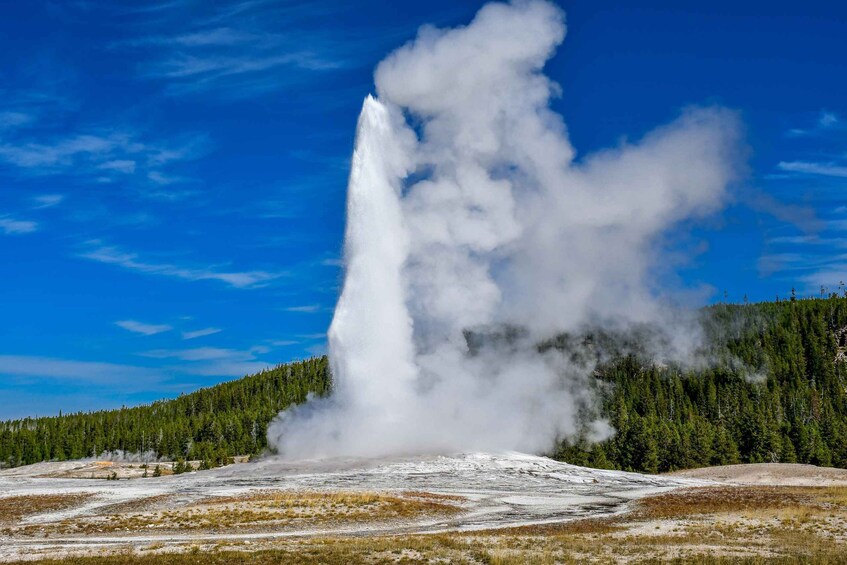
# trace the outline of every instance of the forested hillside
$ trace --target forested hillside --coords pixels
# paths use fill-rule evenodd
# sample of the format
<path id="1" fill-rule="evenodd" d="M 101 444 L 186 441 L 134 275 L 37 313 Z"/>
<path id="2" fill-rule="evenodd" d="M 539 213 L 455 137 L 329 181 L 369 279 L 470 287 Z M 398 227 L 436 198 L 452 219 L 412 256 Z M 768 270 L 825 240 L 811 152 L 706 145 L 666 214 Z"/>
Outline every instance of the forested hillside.
<path id="1" fill-rule="evenodd" d="M 745 305 L 718 304 L 702 311 L 708 342 L 707 370 L 658 365 L 640 354 L 627 354 L 599 366 L 593 382 L 601 399 L 601 412 L 617 431 L 612 438 L 592 446 L 584 438 L 562 442 L 553 456 L 577 464 L 651 472 L 735 462 L 799 462 L 847 467 L 847 299 L 834 296 L 826 299 L 795 300 Z M 326 357 L 278 366 L 262 373 L 147 406 L 49 418 L 27 419 L 0 423 L 0 461 L 7 465 L 86 457 L 109 451 L 152 451 L 157 457 L 197 459 L 218 463 L 233 455 L 260 453 L 267 447 L 266 427 L 282 408 L 304 401 L 309 393 L 326 394 L 331 386 Z"/>
<path id="2" fill-rule="evenodd" d="M 331 386 L 326 357 L 321 357 L 283 365 L 254 375 L 201 390 L 169 400 L 132 408 L 10 421 L 0 423 L 0 461 L 12 466 L 48 460 L 78 459 L 116 451 L 132 453 L 151 452 L 156 456 L 174 460 L 182 458 L 200 460 L 212 465 L 224 462 L 229 456 L 259 453 L 267 447 L 266 428 L 271 419 L 289 405 L 303 402 L 309 393 L 320 395 L 327 393 Z"/>
<path id="3" fill-rule="evenodd" d="M 833 295 L 827 299 L 788 300 L 748 305 L 719 304 L 704 310 L 704 323 L 709 336 L 711 368 L 698 371 L 656 366 L 632 355 L 601 367 L 598 376 L 604 413 L 617 432 L 613 438 L 590 447 L 586 441 L 563 442 L 555 456 L 577 464 L 652 472 L 739 462 L 798 462 L 847 468 L 847 299 Z"/>

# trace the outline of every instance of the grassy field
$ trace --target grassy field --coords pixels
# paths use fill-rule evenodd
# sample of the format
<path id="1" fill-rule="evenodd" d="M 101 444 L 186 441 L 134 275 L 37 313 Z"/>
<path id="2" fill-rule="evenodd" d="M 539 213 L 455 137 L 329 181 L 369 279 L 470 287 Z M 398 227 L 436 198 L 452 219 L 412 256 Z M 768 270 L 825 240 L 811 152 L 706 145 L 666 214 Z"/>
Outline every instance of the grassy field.
<path id="1" fill-rule="evenodd" d="M 690 489 L 644 499 L 634 504 L 631 512 L 616 517 L 480 532 L 401 536 L 347 537 L 320 537 L 180 545 L 154 543 L 141 547 L 115 548 L 108 556 L 69 556 L 63 559 L 32 561 L 28 563 L 59 565 L 97 565 L 109 563 L 131 565 L 211 565 L 247 562 L 252 564 L 449 563 L 485 564 L 622 563 L 847 563 L 847 487 L 719 487 Z M 389 497 L 366 493 L 329 495 L 258 493 L 249 499 L 217 499 L 206 506 L 250 503 L 271 512 L 313 511 L 339 520 L 339 513 L 359 520 L 362 512 L 449 512 L 453 500 L 443 501 L 418 492 L 406 497 Z"/>

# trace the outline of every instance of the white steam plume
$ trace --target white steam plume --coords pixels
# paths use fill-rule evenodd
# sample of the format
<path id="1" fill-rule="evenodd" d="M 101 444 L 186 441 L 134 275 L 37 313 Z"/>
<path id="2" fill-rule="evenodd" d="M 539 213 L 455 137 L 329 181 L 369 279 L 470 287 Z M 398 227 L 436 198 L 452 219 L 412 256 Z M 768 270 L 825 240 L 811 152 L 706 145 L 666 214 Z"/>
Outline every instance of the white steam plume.
<path id="1" fill-rule="evenodd" d="M 544 451 L 558 438 L 576 432 L 578 409 L 591 399 L 587 384 L 592 367 L 550 351 L 541 353 L 532 345 L 559 332 L 610 323 L 619 326 L 662 320 L 662 295 L 653 274 L 662 269 L 661 239 L 675 225 L 717 212 L 728 199 L 727 188 L 739 169 L 739 126 L 733 113 L 717 108 L 687 110 L 678 120 L 649 134 L 639 141 L 575 161 L 563 121 L 548 106 L 558 87 L 541 72 L 565 35 L 562 11 L 543 0 L 486 4 L 468 26 L 445 31 L 423 27 L 415 40 L 386 57 L 374 74 L 379 99 L 366 98 L 360 119 L 349 187 L 345 249 L 346 277 L 329 335 L 335 389 L 332 397 L 284 413 L 268 430 L 271 441 L 283 455 L 290 458 L 481 450 Z M 469 348 L 467 330 L 477 330 L 488 336 Z M 592 429 L 598 438 L 607 432 L 601 422 Z"/>

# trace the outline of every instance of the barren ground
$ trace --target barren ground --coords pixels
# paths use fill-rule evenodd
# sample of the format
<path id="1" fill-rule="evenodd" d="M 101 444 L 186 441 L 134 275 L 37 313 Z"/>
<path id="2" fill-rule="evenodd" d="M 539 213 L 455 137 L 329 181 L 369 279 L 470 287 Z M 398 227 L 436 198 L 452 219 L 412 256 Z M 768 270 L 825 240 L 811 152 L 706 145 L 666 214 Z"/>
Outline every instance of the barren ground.
<path id="1" fill-rule="evenodd" d="M 138 463 L 82 462 L 48 463 L 0 472 L 0 561 L 63 559 L 65 563 L 199 563 L 218 563 L 242 561 L 249 550 L 251 563 L 454 562 L 478 563 L 635 562 L 676 559 L 682 562 L 800 560 L 824 563 L 847 561 L 847 471 L 800 465 L 738 465 L 656 476 L 587 469 L 522 454 L 470 454 L 452 457 L 401 458 L 379 461 L 343 460 L 287 463 L 272 459 L 182 475 L 143 478 Z M 125 480 L 102 480 L 113 473 Z"/>

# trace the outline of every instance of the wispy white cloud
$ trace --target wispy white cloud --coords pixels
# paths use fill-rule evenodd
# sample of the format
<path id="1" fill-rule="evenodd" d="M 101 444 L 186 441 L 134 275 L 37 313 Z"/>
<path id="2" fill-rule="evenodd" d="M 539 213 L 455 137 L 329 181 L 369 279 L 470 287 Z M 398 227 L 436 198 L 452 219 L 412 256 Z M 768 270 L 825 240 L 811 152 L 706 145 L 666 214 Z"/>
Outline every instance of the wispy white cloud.
<path id="1" fill-rule="evenodd" d="M 148 351 L 140 354 L 145 357 L 157 359 L 174 359 L 188 364 L 179 366 L 180 370 L 190 374 L 209 376 L 238 376 L 261 371 L 273 365 L 272 364 L 258 359 L 258 355 L 269 352 L 267 348 L 261 346 L 257 346 L 246 350 L 241 350 L 222 348 L 205 347 L 186 349 L 160 349 Z"/>
<path id="2" fill-rule="evenodd" d="M 86 134 L 59 139 L 50 144 L 30 142 L 17 144 L 7 143 L 0 145 L 0 156 L 7 162 L 22 168 L 70 166 L 79 158 L 88 158 L 99 155 L 110 154 L 120 149 L 131 151 L 133 148 L 127 147 L 128 137 L 118 134 L 106 136 L 90 135 Z"/>
<path id="3" fill-rule="evenodd" d="M 153 335 L 169 331 L 173 329 L 172 326 L 165 324 L 150 324 L 132 320 L 115 321 L 115 325 L 131 332 L 141 334 L 146 336 Z"/>
<path id="4" fill-rule="evenodd" d="M 196 364 L 184 367 L 184 371 L 189 374 L 213 377 L 239 377 L 260 372 L 273 367 L 276 363 L 271 363 L 259 361 L 230 361 L 226 359 Z"/>
<path id="5" fill-rule="evenodd" d="M 189 2 L 185 0 L 171 0 L 169 1 L 154 3 L 149 3 L 139 6 L 134 6 L 125 10 L 125 13 L 134 15 L 148 13 L 152 13 L 168 11 L 181 8 L 189 5 Z"/>
<path id="6" fill-rule="evenodd" d="M 38 225 L 35 221 L 19 220 L 6 216 L 0 217 L 0 230 L 6 235 L 20 235 L 32 233 L 38 230 Z"/>
<path id="7" fill-rule="evenodd" d="M 128 159 L 119 159 L 104 162 L 97 167 L 102 170 L 114 171 L 126 174 L 133 174 L 136 169 L 136 161 Z"/>
<path id="8" fill-rule="evenodd" d="M 835 261 L 823 268 L 818 269 L 802 276 L 801 280 L 804 285 L 806 290 L 814 292 L 823 287 L 830 292 L 847 282 L 847 260 L 842 257 L 840 261 Z"/>
<path id="9" fill-rule="evenodd" d="M 242 30 L 238 30 L 227 27 L 218 27 L 216 28 L 209 28 L 171 36 L 163 36 L 142 38 L 135 41 L 136 44 L 147 45 L 153 44 L 171 46 L 176 45 L 184 47 L 205 47 L 209 46 L 220 47 L 259 42 L 263 40 L 262 35 Z"/>
<path id="10" fill-rule="evenodd" d="M 36 209 L 50 208 L 59 205 L 65 198 L 65 196 L 61 194 L 44 194 L 35 196 L 31 199 L 34 201 Z"/>
<path id="11" fill-rule="evenodd" d="M 294 66 L 305 69 L 316 70 L 322 70 L 331 69 L 337 67 L 332 63 L 321 59 L 310 53 L 291 53 L 257 58 L 245 58 L 222 56 L 201 58 L 190 56 L 183 56 L 167 60 L 161 63 L 158 68 L 158 74 L 163 77 L 174 78 L 197 79 L 201 84 L 214 82 L 229 76 L 240 75 L 267 70 L 282 66 Z"/>
<path id="12" fill-rule="evenodd" d="M 767 214 L 783 222 L 792 224 L 807 233 L 815 233 L 824 227 L 825 222 L 818 218 L 816 211 L 812 206 L 788 203 L 778 200 L 766 192 L 754 190 L 749 190 L 745 198 L 746 204 L 754 210 Z"/>
<path id="13" fill-rule="evenodd" d="M 25 114 L 18 112 L 0 113 L 0 122 L 5 119 L 5 127 L 0 123 L 0 162 L 15 167 L 21 174 L 42 176 L 61 175 L 90 178 L 98 182 L 132 181 L 138 185 L 154 185 L 171 184 L 191 180 L 162 170 L 165 166 L 201 157 L 208 149 L 209 143 L 204 135 L 196 135 L 174 139 L 152 140 L 138 128 L 124 125 L 112 130 L 83 127 L 76 131 L 55 131 L 50 120 L 32 118 L 12 120 L 11 115 Z M 20 128 L 22 124 L 38 125 L 38 128 Z"/>
<path id="14" fill-rule="evenodd" d="M 321 20 L 330 8 L 319 4 L 296 4 L 261 1 L 247 1 L 228 5 L 208 4 L 208 9 L 188 13 L 179 9 L 153 14 L 156 19 L 158 33 L 149 34 L 143 25 L 139 25 L 139 33 L 114 44 L 113 48 L 135 50 L 148 58 L 138 65 L 141 78 L 164 81 L 166 92 L 176 95 L 211 92 L 224 98 L 241 98 L 279 89 L 306 79 L 311 75 L 350 66 L 355 47 L 342 38 L 346 30 L 330 33 Z M 162 20 L 161 15 L 171 13 L 173 18 Z"/>
<path id="15" fill-rule="evenodd" d="M 221 270 L 211 267 L 188 267 L 167 263 L 160 263 L 145 261 L 139 258 L 137 254 L 124 251 L 117 247 L 104 245 L 99 242 L 94 241 L 88 243 L 88 249 L 78 255 L 83 258 L 107 264 L 116 265 L 126 269 L 146 274 L 172 277 L 192 281 L 213 280 L 222 282 L 236 288 L 253 288 L 262 286 L 282 275 L 265 271 L 233 271 Z"/>
<path id="16" fill-rule="evenodd" d="M 818 294 L 822 286 L 830 292 L 847 281 L 847 255 L 844 251 L 847 246 L 847 237 L 836 235 L 829 237 L 819 237 L 815 235 L 787 236 L 772 238 L 767 242 L 776 247 L 779 251 L 766 254 L 759 259 L 758 268 L 760 275 L 767 276 L 782 273 L 784 278 L 797 285 L 799 290 L 805 294 Z M 826 231 L 837 234 L 843 233 L 844 225 L 839 226 L 838 221 L 828 221 Z"/>
<path id="17" fill-rule="evenodd" d="M 191 180 L 184 177 L 163 174 L 159 171 L 150 171 L 147 175 L 148 180 L 157 185 L 164 186 L 180 183 L 188 182 Z"/>
<path id="18" fill-rule="evenodd" d="M 100 385 L 113 385 L 129 384 L 135 387 L 160 381 L 162 376 L 160 371 L 153 369 L 128 365 L 52 358 L 46 357 L 11 355 L 0 355 L 0 374 L 4 375 L 48 378 L 66 381 L 77 381 Z"/>
<path id="19" fill-rule="evenodd" d="M 319 304 L 311 304 L 305 305 L 292 306 L 284 308 L 285 311 L 299 313 L 315 313 L 324 310 L 323 306 Z"/>
<path id="20" fill-rule="evenodd" d="M 237 350 L 224 348 L 206 347 L 183 349 L 158 349 L 145 352 L 141 354 L 142 356 L 160 359 L 174 358 L 183 361 L 204 361 L 224 359 L 244 361 L 256 359 L 253 350 Z"/>
<path id="21" fill-rule="evenodd" d="M 326 342 L 318 343 L 311 346 L 306 349 L 309 354 L 313 356 L 322 356 L 327 354 L 327 350 L 328 346 Z"/>
<path id="22" fill-rule="evenodd" d="M 325 71 L 337 68 L 341 65 L 322 58 L 314 53 L 306 52 L 261 55 L 249 52 L 241 55 L 207 55 L 203 56 L 184 54 L 178 54 L 146 66 L 143 75 L 149 78 L 169 81 L 167 92 L 176 95 L 213 91 L 218 95 L 231 98 L 242 98 L 279 89 L 287 85 L 296 83 L 301 77 L 291 72 L 291 68 L 306 71 Z"/>
<path id="23" fill-rule="evenodd" d="M 807 258 L 804 254 L 796 252 L 784 252 L 780 253 L 769 253 L 761 256 L 758 260 L 757 267 L 760 275 L 765 276 L 769 276 L 775 273 L 785 271 L 796 270 L 799 268 L 809 268 L 805 266 L 797 267 Z"/>
<path id="24" fill-rule="evenodd" d="M 778 169 L 789 172 L 813 175 L 817 175 L 843 178 L 847 178 L 847 166 L 840 165 L 835 163 L 823 163 L 804 161 L 783 161 L 778 164 Z"/>
<path id="25" fill-rule="evenodd" d="M 284 347 L 294 345 L 301 343 L 299 340 L 273 340 L 268 342 L 271 345 L 275 347 Z"/>
<path id="26" fill-rule="evenodd" d="M 800 235 L 796 236 L 782 236 L 770 238 L 767 242 L 777 245 L 781 244 L 788 245 L 802 245 L 825 246 L 840 248 L 847 247 L 847 237 L 820 237 L 816 235 Z"/>
<path id="27" fill-rule="evenodd" d="M 820 116 L 818 120 L 818 126 L 823 129 L 829 129 L 838 126 L 840 123 L 840 118 L 835 114 L 831 112 L 827 111 L 823 111 Z"/>
<path id="28" fill-rule="evenodd" d="M 219 333 L 222 331 L 220 328 L 210 327 L 192 331 L 186 331 L 182 332 L 182 340 L 189 340 L 202 337 Z"/>
<path id="29" fill-rule="evenodd" d="M 0 113 L 0 131 L 9 128 L 15 128 L 26 124 L 33 121 L 33 116 L 24 112 L 16 111 L 4 111 Z"/>
<path id="30" fill-rule="evenodd" d="M 814 136 L 823 134 L 829 130 L 841 129 L 843 125 L 841 118 L 836 114 L 830 111 L 822 110 L 819 114 L 813 126 L 806 128 L 792 128 L 786 133 L 790 137 L 801 137 Z"/>
<path id="31" fill-rule="evenodd" d="M 216 11 L 198 20 L 198 25 L 207 26 L 213 26 L 225 22 L 229 23 L 234 21 L 234 18 L 251 18 L 256 19 L 271 12 L 276 19 L 290 22 L 294 22 L 312 19 L 322 19 L 334 14 L 337 8 L 330 3 L 324 2 L 279 2 L 275 0 L 243 0 L 218 7 Z"/>

